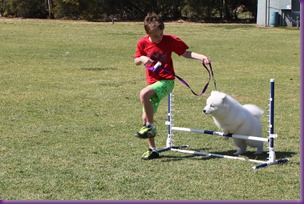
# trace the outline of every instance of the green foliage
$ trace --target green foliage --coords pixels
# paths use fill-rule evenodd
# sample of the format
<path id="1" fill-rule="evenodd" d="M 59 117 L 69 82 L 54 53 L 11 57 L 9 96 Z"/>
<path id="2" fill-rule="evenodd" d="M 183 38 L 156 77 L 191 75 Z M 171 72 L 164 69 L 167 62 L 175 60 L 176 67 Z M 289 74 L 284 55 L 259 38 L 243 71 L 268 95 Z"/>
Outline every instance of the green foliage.
<path id="1" fill-rule="evenodd" d="M 175 152 L 163 152 L 160 159 L 148 161 L 139 160 L 141 156 L 147 149 L 147 141 L 135 138 L 134 134 L 141 126 L 141 117 L 142 109 L 138 94 L 145 85 L 144 67 L 133 65 L 133 57 L 137 40 L 145 34 L 142 23 L 99 23 L 76 21 L 0 19 L 0 68 L 0 138 L 0 194 L 2 200 L 217 200 L 289 200 L 300 200 L 300 75 L 299 62 L 300 56 L 299 41 L 300 33 L 298 29 L 260 28 L 253 25 L 223 25 L 188 23 L 167 23 L 165 32 L 177 35 L 187 43 L 191 50 L 207 55 L 212 61 L 218 89 L 232 95 L 241 103 L 252 103 L 261 107 L 265 112 L 262 122 L 264 126 L 263 135 L 267 137 L 269 85 L 269 79 L 276 78 L 275 100 L 275 133 L 279 135 L 275 142 L 276 158 L 288 157 L 290 161 L 285 164 L 275 165 L 257 170 L 250 168 L 256 163 L 188 155 Z M 207 96 L 196 97 L 184 86 L 176 80 L 175 93 L 175 126 L 217 130 L 211 118 L 201 113 Z M 219 137 L 204 135 L 176 132 L 174 138 L 176 145 L 190 145 L 191 149 L 231 155 L 236 149 L 231 140 L 226 141 Z M 207 79 L 207 73 L 198 61 L 183 58 L 173 54 L 176 73 L 183 77 L 196 91 L 200 91 Z M 156 139 L 158 149 L 164 147 L 168 128 L 163 124 L 167 118 L 166 99 L 160 105 L 156 118 L 158 131 Z M 265 153 L 258 157 L 253 156 L 255 149 L 249 148 L 245 157 L 264 160 L 269 156 Z M 206 95 L 214 89 L 211 83 Z"/>
<path id="2" fill-rule="evenodd" d="M 252 13 L 256 13 L 256 8 L 257 0 L 244 1 L 240 0 L 229 0 L 231 1 L 213 0 L 204 1 L 196 0 L 157 0 L 153 1 L 131 0 L 89 0 L 91 1 L 83 0 L 2 0 L 0 4 L 0 10 L 1 16 L 9 16 L 29 18 L 55 18 L 59 19 L 63 18 L 74 19 L 82 19 L 92 21 L 109 21 L 114 18 L 118 20 L 137 20 L 142 19 L 149 12 L 154 11 L 161 15 L 164 19 L 177 20 L 183 19 L 186 20 L 197 20 L 217 18 L 228 20 L 238 20 L 236 15 L 233 15 L 235 9 L 240 6 L 244 6 Z M 223 2 L 228 2 L 224 4 Z"/>
<path id="3" fill-rule="evenodd" d="M 2 17 L 3 16 L 12 16 L 28 18 L 45 18 L 47 15 L 47 8 L 44 0 L 3 0 L 0 4 L 0 9 Z"/>

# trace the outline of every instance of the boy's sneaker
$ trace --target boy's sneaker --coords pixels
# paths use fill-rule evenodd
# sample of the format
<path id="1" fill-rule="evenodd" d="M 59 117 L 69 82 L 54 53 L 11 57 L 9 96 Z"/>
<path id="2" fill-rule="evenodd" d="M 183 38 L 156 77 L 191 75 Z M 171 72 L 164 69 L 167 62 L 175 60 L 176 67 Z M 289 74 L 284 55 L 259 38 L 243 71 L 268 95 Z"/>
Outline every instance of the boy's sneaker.
<path id="1" fill-rule="evenodd" d="M 143 139 L 155 137 L 156 135 L 156 130 L 155 126 L 154 128 L 152 128 L 149 126 L 144 126 L 136 133 L 135 137 L 136 136 Z"/>
<path id="2" fill-rule="evenodd" d="M 154 159 L 159 158 L 159 153 L 155 151 L 152 151 L 149 147 L 149 150 L 144 153 L 141 158 L 141 159 L 146 160 Z"/>

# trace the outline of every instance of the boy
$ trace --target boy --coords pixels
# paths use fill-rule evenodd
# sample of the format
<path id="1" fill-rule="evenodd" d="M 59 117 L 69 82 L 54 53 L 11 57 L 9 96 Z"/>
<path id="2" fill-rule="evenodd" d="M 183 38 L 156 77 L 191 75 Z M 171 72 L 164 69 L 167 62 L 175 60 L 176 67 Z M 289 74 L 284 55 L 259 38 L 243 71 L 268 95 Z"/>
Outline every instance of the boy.
<path id="1" fill-rule="evenodd" d="M 160 17 L 154 13 L 149 13 L 144 20 L 144 26 L 147 36 L 140 38 L 137 44 L 134 60 L 135 65 L 139 65 L 144 64 L 146 67 L 146 81 L 148 86 L 142 89 L 140 93 L 140 99 L 143 106 L 143 111 L 142 118 L 143 126 L 136 134 L 137 137 L 142 138 L 148 138 L 149 150 L 142 155 L 142 159 L 147 160 L 157 158 L 159 157 L 159 153 L 157 152 L 154 138 L 156 135 L 156 129 L 154 123 L 154 113 L 156 113 L 160 101 L 170 93 L 171 93 L 174 87 L 174 69 L 171 55 L 173 52 L 180 56 L 187 58 L 197 59 L 202 61 L 207 65 L 209 62 L 208 58 L 204 55 L 189 51 L 187 51 L 188 47 L 182 40 L 175 36 L 163 34 L 164 24 Z M 161 62 L 161 68 L 158 68 L 157 71 L 153 71 L 150 67 L 154 67 L 157 62 Z"/>

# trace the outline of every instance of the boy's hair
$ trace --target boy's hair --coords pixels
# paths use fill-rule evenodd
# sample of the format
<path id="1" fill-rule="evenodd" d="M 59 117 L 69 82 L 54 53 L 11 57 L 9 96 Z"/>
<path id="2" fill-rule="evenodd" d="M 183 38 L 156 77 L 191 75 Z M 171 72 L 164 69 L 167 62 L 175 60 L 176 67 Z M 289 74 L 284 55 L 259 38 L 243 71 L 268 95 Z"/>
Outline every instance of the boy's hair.
<path id="1" fill-rule="evenodd" d="M 152 12 L 153 13 L 148 13 L 144 20 L 144 28 L 147 33 L 150 31 L 156 29 L 154 28 L 159 28 L 160 30 L 164 30 L 164 22 L 162 20 L 156 13 Z"/>

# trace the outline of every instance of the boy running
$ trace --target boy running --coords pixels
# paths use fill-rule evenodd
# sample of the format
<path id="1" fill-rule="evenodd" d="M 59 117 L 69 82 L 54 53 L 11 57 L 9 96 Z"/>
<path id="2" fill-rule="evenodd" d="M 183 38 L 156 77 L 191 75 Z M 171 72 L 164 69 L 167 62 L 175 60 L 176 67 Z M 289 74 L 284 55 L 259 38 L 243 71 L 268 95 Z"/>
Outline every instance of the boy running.
<path id="1" fill-rule="evenodd" d="M 147 138 L 149 149 L 142 155 L 142 159 L 147 160 L 157 158 L 159 157 L 159 153 L 157 152 L 154 138 L 156 135 L 156 128 L 154 124 L 154 115 L 156 112 L 159 104 L 161 100 L 173 91 L 175 78 L 172 57 L 172 51 L 178 55 L 187 58 L 202 60 L 207 65 L 209 62 L 208 58 L 204 55 L 187 50 L 189 47 L 180 39 L 174 35 L 164 34 L 164 23 L 158 15 L 154 13 L 149 13 L 144 20 L 144 28 L 147 35 L 139 39 L 136 48 L 136 52 L 134 58 L 135 65 L 139 65 L 144 64 L 146 67 L 146 81 L 148 86 L 142 89 L 140 93 L 140 99 L 143 106 L 143 111 L 142 118 L 143 126 L 136 134 L 136 136 L 143 139 Z M 164 69 L 160 68 L 156 70 L 150 69 L 155 66 L 158 61 Z"/>

